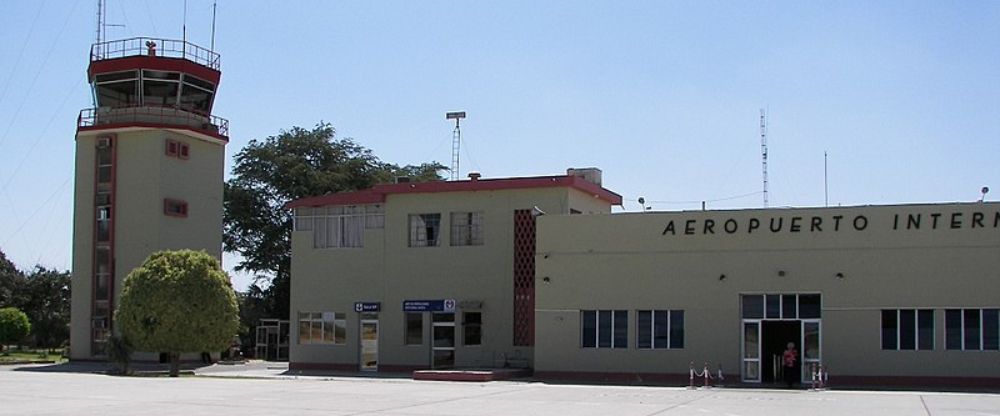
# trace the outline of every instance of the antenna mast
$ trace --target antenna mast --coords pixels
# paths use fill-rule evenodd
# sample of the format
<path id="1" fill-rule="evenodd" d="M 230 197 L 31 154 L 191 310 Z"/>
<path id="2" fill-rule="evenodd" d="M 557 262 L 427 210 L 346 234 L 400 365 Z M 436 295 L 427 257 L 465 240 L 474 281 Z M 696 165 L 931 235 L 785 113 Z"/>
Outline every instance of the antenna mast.
<path id="1" fill-rule="evenodd" d="M 214 52 L 215 39 L 216 27 L 216 16 L 217 2 L 213 0 L 213 13 L 212 17 L 211 40 L 211 44 L 210 51 Z"/>
<path id="2" fill-rule="evenodd" d="M 766 209 L 768 206 L 768 186 L 767 163 L 768 156 L 767 143 L 767 138 L 766 115 L 765 109 L 761 108 L 760 111 L 760 130 L 761 144 L 763 188 L 763 205 Z"/>
<path id="3" fill-rule="evenodd" d="M 97 0 L 97 17 L 96 36 L 95 49 L 93 53 L 98 56 L 102 56 L 103 55 L 101 51 L 102 46 L 101 44 L 104 38 L 105 16 L 105 4 L 103 0 Z"/>
<path id="4" fill-rule="evenodd" d="M 457 180 L 460 178 L 459 165 L 460 145 L 461 141 L 460 120 L 466 118 L 466 113 L 463 111 L 459 112 L 450 112 L 446 113 L 446 119 L 454 119 L 456 123 L 453 132 L 452 160 L 450 176 L 450 180 Z"/>

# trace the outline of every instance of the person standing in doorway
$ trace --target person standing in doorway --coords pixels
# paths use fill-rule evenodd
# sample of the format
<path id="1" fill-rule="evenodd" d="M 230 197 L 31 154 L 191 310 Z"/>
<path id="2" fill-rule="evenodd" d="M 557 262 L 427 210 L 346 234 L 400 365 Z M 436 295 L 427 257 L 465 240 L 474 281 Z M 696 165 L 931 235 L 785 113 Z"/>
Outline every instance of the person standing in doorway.
<path id="1" fill-rule="evenodd" d="M 798 360 L 798 353 L 793 342 L 789 342 L 786 349 L 783 354 L 783 374 L 788 387 L 791 388 L 798 382 L 798 371 L 796 371 L 796 364 Z"/>

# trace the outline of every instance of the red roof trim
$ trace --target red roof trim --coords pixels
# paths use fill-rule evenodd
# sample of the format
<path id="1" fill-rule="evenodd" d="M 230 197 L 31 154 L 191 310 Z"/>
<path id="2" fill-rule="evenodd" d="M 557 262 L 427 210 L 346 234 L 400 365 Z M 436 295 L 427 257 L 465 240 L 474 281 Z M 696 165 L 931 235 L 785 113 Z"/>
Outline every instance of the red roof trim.
<path id="1" fill-rule="evenodd" d="M 212 83 L 218 87 L 221 76 L 221 72 L 185 59 L 180 58 L 139 56 L 130 56 L 130 57 L 92 61 L 88 69 L 89 80 L 93 81 L 96 74 L 142 69 L 167 71 L 187 73 Z"/>
<path id="2" fill-rule="evenodd" d="M 484 191 L 560 187 L 573 188 L 616 205 L 622 205 L 622 196 L 576 176 L 545 176 L 543 177 L 534 177 L 427 182 L 415 183 L 381 184 L 362 191 L 339 193 L 300 199 L 289 202 L 285 207 L 290 208 L 335 205 L 370 204 L 385 202 L 386 195 L 394 194 Z"/>

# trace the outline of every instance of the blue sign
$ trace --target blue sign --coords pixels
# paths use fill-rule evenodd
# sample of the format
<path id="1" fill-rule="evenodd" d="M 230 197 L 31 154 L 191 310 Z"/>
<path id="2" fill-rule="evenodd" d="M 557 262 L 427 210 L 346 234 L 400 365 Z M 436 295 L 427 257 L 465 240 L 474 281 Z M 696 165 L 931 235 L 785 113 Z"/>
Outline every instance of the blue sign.
<path id="1" fill-rule="evenodd" d="M 354 306 L 354 310 L 359 313 L 364 312 L 380 312 L 381 302 L 356 302 Z"/>
<path id="2" fill-rule="evenodd" d="M 456 303 L 454 299 L 444 299 L 440 300 L 403 300 L 403 312 L 454 312 L 455 310 Z"/>

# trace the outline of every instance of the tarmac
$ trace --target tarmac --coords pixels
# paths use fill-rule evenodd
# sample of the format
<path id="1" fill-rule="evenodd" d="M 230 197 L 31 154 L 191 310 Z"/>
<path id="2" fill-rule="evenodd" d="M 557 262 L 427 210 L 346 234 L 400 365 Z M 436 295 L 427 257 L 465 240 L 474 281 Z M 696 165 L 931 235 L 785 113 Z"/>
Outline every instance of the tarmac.
<path id="1" fill-rule="evenodd" d="M 106 363 L 76 363 L 49 365 L 0 366 L 0 415 L 258 415 L 381 415 L 385 416 L 450 415 L 712 415 L 739 416 L 876 414 L 881 415 L 951 415 L 1000 416 L 1000 394 L 920 391 L 825 391 L 731 388 L 710 388 L 553 384 L 531 381 L 452 382 L 412 380 L 408 374 L 373 375 L 291 372 L 284 363 L 253 362 L 245 365 L 214 365 L 187 369 L 191 375 L 178 378 L 163 377 L 160 366 L 138 366 L 140 376 L 126 377 L 105 375 Z"/>

